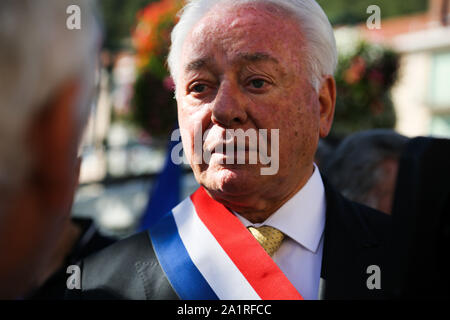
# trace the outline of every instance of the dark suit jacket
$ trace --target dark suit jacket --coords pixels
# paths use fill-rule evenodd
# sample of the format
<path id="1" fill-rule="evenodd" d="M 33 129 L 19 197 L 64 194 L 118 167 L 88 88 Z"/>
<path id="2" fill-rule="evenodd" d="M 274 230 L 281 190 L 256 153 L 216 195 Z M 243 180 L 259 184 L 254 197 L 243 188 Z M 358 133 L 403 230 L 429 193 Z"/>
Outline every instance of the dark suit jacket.
<path id="1" fill-rule="evenodd" d="M 373 299 L 385 297 L 383 278 L 384 258 L 390 231 L 390 217 L 368 207 L 349 201 L 336 192 L 324 179 L 327 204 L 323 257 L 321 275 L 325 280 L 325 287 L 323 293 L 323 299 Z M 80 264 L 82 272 L 82 290 L 68 290 L 66 298 L 93 299 L 178 299 L 156 257 L 148 234 L 144 232 L 123 240 L 84 260 Z M 368 290 L 367 279 L 372 275 L 367 273 L 367 268 L 371 265 L 378 265 L 381 271 L 381 289 Z"/>
<path id="2" fill-rule="evenodd" d="M 393 222 L 393 238 L 390 247 L 389 270 L 393 272 L 385 277 L 392 288 L 393 298 L 408 299 L 435 299 L 450 298 L 450 279 L 448 275 L 450 268 L 450 207 L 450 171 L 449 167 L 450 159 L 450 139 L 441 139 L 425 137 L 416 137 L 409 141 L 400 159 L 395 195 L 392 212 Z"/>
<path id="3" fill-rule="evenodd" d="M 82 218 L 72 218 L 72 222 L 78 226 L 81 230 L 80 235 L 74 246 L 65 259 L 61 268 L 57 271 L 40 287 L 33 292 L 27 299 L 36 300 L 59 300 L 64 298 L 65 291 L 67 286 L 66 283 L 68 275 L 66 272 L 68 266 L 74 264 L 90 255 L 103 249 L 116 242 L 116 239 L 104 236 L 98 230 L 93 221 L 94 220 Z"/>

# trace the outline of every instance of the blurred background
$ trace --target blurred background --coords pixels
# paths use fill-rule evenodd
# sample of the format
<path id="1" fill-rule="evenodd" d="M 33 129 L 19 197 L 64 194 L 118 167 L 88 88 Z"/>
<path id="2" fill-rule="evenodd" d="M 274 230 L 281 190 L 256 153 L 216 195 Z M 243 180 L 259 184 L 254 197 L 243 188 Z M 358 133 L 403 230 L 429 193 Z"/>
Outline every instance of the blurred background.
<path id="1" fill-rule="evenodd" d="M 82 152 L 83 158 L 79 185 L 73 209 L 73 217 L 91 217 L 105 235 L 125 237 L 142 228 L 147 210 L 167 210 L 198 187 L 189 166 L 166 162 L 168 152 L 173 145 L 169 145 L 170 135 L 176 127 L 176 105 L 173 96 L 173 84 L 164 65 L 170 42 L 170 32 L 176 21 L 176 13 L 184 3 L 179 0 L 99 0 L 105 33 L 104 45 L 101 56 L 101 69 L 98 75 L 98 94 L 85 135 Z M 410 137 L 419 135 L 450 138 L 450 0 L 413 0 L 405 1 L 357 0 L 318 0 L 335 28 L 339 54 L 339 64 L 335 75 L 338 88 L 335 122 L 331 135 L 322 143 L 333 147 L 351 133 L 372 128 L 388 128 Z M 366 22 L 371 14 L 366 11 L 370 5 L 377 5 L 381 11 L 381 29 L 368 29 Z"/>

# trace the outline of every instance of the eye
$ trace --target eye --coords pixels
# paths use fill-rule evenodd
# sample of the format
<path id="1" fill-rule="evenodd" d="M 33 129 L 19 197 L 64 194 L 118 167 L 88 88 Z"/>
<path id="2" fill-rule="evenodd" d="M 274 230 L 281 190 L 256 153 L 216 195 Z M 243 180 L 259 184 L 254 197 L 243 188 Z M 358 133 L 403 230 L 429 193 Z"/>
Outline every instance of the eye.
<path id="1" fill-rule="evenodd" d="M 247 80 L 247 82 L 246 86 L 249 91 L 255 94 L 262 94 L 267 92 L 273 84 L 273 82 L 265 78 L 261 77 L 257 78 L 255 76 L 255 78 Z"/>
<path id="2" fill-rule="evenodd" d="M 266 81 L 262 79 L 253 79 L 255 80 L 251 80 L 250 83 L 254 88 L 259 89 L 260 89 L 265 85 Z"/>
<path id="3" fill-rule="evenodd" d="M 192 87 L 192 91 L 196 93 L 201 93 L 205 91 L 207 87 L 206 86 L 205 84 L 197 84 Z"/>

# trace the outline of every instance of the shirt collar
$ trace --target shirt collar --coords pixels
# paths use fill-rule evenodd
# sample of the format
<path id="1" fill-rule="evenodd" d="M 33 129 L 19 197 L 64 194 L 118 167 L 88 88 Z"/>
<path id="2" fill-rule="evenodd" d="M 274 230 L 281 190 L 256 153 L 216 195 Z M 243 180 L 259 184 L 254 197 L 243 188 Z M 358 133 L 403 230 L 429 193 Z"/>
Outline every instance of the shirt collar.
<path id="1" fill-rule="evenodd" d="M 246 227 L 252 226 L 256 227 L 267 225 L 276 228 L 292 239 L 312 252 L 316 252 L 318 248 L 324 229 L 325 221 L 326 203 L 324 185 L 317 166 L 314 163 L 314 172 L 306 184 L 290 199 L 267 219 L 262 223 L 252 223 L 237 213 L 235 214 Z"/>

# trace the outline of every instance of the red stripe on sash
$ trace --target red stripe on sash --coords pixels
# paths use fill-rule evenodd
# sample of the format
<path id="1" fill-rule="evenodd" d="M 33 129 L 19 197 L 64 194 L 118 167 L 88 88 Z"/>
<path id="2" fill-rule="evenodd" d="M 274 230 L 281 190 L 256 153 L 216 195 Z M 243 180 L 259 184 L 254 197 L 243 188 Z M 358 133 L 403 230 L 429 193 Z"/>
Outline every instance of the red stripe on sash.
<path id="1" fill-rule="evenodd" d="M 264 300 L 304 300 L 300 294 L 291 283 L 272 259 L 265 251 L 237 217 L 230 212 L 221 204 L 213 199 L 208 195 L 202 186 L 195 193 L 190 196 L 199 217 L 230 258 L 257 293 Z"/>

